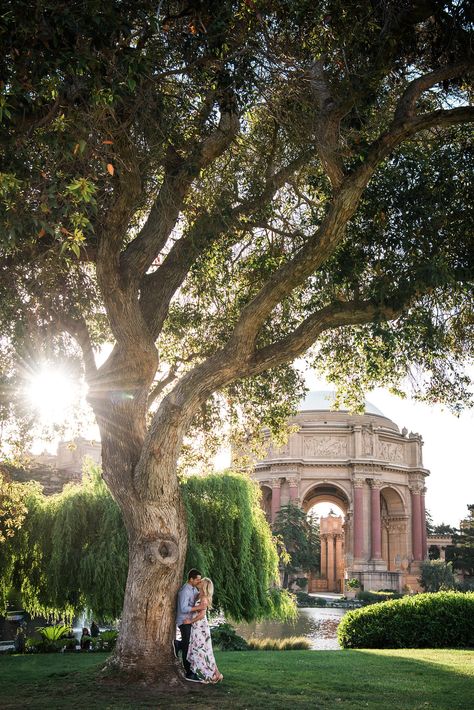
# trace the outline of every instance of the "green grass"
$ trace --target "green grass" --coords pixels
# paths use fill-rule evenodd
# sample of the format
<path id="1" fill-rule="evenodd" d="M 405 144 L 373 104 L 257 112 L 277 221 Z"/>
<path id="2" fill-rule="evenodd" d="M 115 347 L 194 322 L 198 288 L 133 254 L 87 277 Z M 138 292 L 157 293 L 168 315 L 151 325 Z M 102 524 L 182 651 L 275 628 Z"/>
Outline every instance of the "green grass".
<path id="1" fill-rule="evenodd" d="M 10 656 L 0 657 L 0 705 L 5 710 L 24 708 L 58 710 L 68 708 L 90 708 L 94 710 L 132 710 L 145 708 L 217 710 L 240 709 L 285 710 L 305 708 L 359 710 L 363 708 L 383 710 L 467 710 L 474 696 L 474 651 L 450 650 L 397 650 L 300 651 L 286 652 L 257 651 L 216 653 L 217 662 L 225 677 L 224 682 L 217 686 L 188 685 L 189 692 L 173 696 L 130 687 L 105 686 L 95 679 L 97 672 L 105 658 L 105 654 Z"/>

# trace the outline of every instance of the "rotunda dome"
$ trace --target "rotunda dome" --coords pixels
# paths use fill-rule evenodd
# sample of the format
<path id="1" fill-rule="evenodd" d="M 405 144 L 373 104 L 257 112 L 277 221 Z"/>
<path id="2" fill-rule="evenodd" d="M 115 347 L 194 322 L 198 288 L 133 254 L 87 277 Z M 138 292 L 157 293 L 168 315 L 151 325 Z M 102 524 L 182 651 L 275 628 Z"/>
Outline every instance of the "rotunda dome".
<path id="1" fill-rule="evenodd" d="M 318 391 L 309 391 L 298 407 L 298 412 L 313 411 L 331 411 L 335 398 L 335 392 L 328 390 L 327 391 L 322 390 Z M 365 413 L 386 417 L 381 410 L 367 400 L 365 400 Z M 348 411 L 346 410 L 338 410 L 341 411 Z"/>

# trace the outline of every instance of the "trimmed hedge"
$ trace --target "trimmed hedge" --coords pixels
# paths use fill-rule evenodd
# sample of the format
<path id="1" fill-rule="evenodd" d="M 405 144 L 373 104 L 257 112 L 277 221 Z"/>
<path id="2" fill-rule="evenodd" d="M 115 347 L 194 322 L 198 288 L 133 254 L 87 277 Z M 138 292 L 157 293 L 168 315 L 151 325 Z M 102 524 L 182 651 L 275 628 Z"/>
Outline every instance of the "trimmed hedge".
<path id="1" fill-rule="evenodd" d="M 365 604 L 371 604 L 378 603 L 382 601 L 389 601 L 389 600 L 402 598 L 403 595 L 391 590 L 389 591 L 379 591 L 358 591 L 355 598 Z"/>
<path id="2" fill-rule="evenodd" d="M 474 646 L 474 593 L 440 592 L 419 594 L 372 605 L 348 612 L 338 626 L 338 642 L 344 648 L 465 648 Z"/>

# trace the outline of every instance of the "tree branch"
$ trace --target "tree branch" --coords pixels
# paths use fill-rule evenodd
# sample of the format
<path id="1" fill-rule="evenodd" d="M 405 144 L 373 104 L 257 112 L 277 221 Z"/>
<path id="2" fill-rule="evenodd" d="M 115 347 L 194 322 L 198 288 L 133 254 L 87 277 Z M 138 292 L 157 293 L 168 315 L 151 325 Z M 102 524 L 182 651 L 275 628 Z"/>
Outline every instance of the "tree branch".
<path id="1" fill-rule="evenodd" d="M 252 376 L 271 368 L 292 361 L 307 350 L 325 330 L 348 325 L 361 325 L 372 322 L 377 319 L 392 320 L 400 316 L 403 311 L 403 306 L 396 309 L 387 305 L 376 305 L 372 302 L 358 300 L 343 303 L 338 302 L 328 305 L 307 318 L 290 334 L 272 344 L 256 350 L 248 362 L 245 371 L 245 376 Z"/>
<path id="2" fill-rule="evenodd" d="M 201 253 L 220 236 L 238 225 L 242 217 L 251 214 L 258 208 L 270 202 L 276 193 L 288 180 L 295 171 L 308 160 L 311 152 L 307 150 L 272 175 L 259 195 L 242 203 L 228 212 L 220 210 L 210 214 L 206 212 L 199 217 L 188 234 L 176 242 L 160 267 L 143 279 L 141 303 L 145 320 L 148 324 L 154 338 L 158 336 L 168 312 L 170 301 L 188 273 L 191 266 Z"/>
<path id="3" fill-rule="evenodd" d="M 167 156 L 163 183 L 145 224 L 135 239 L 128 245 L 121 258 L 121 264 L 124 274 L 139 282 L 165 244 L 176 223 L 186 195 L 192 183 L 201 170 L 208 166 L 226 150 L 237 134 L 240 126 L 235 99 L 232 92 L 227 91 L 221 98 L 219 104 L 221 114 L 217 128 L 194 147 L 186 157 L 182 158 L 174 148 L 170 148 Z"/>
<path id="4" fill-rule="evenodd" d="M 381 162 L 399 145 L 407 138 L 422 130 L 435 126 L 445 126 L 474 121 L 474 107 L 462 107 L 454 109 L 437 111 L 410 119 L 401 123 L 396 123 L 372 145 L 364 162 L 360 167 L 347 177 L 337 193 L 320 227 L 292 259 L 277 270 L 254 298 L 242 311 L 228 345 L 237 357 L 246 360 L 253 351 L 255 341 L 260 328 L 275 306 L 290 294 L 292 290 L 303 283 L 315 270 L 321 266 L 332 253 L 344 235 L 346 226 L 356 210 L 362 193 Z"/>
<path id="5" fill-rule="evenodd" d="M 423 92 L 437 84 L 444 81 L 456 78 L 466 73 L 472 72 L 472 62 L 465 61 L 454 65 L 448 65 L 417 78 L 410 83 L 399 101 L 395 112 L 394 119 L 395 123 L 403 121 L 412 117 L 416 107 L 416 103 Z"/>
<path id="6" fill-rule="evenodd" d="M 157 382 L 150 392 L 148 398 L 148 409 L 156 399 L 163 391 L 176 377 L 177 369 L 177 365 L 174 365 L 169 371 L 167 375 Z"/>
<path id="7" fill-rule="evenodd" d="M 82 317 L 73 317 L 65 313 L 60 314 L 54 313 L 52 316 L 58 327 L 66 332 L 77 342 L 81 349 L 83 356 L 85 371 L 86 381 L 91 381 L 97 374 L 97 368 L 95 360 L 94 352 L 86 322 Z"/>
<path id="8" fill-rule="evenodd" d="M 317 143 L 317 151 L 324 169 L 334 189 L 338 188 L 342 183 L 344 176 L 343 164 L 340 152 L 339 138 L 340 122 L 344 111 L 337 104 L 330 92 L 324 71 L 324 62 L 322 58 L 314 62 L 307 74 L 312 92 L 317 102 L 318 108 L 318 119 L 316 123 Z"/>

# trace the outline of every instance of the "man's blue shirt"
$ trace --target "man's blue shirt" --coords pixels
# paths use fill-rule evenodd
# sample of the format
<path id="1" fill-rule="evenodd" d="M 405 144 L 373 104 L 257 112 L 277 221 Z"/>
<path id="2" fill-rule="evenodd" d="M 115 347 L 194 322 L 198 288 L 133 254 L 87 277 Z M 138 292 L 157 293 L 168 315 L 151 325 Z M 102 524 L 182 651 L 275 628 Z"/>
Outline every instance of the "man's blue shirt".
<path id="1" fill-rule="evenodd" d="M 183 623 L 185 618 L 190 616 L 192 607 L 195 605 L 195 601 L 199 593 L 198 589 L 187 583 L 185 583 L 178 592 L 177 604 L 176 625 L 179 626 Z"/>

